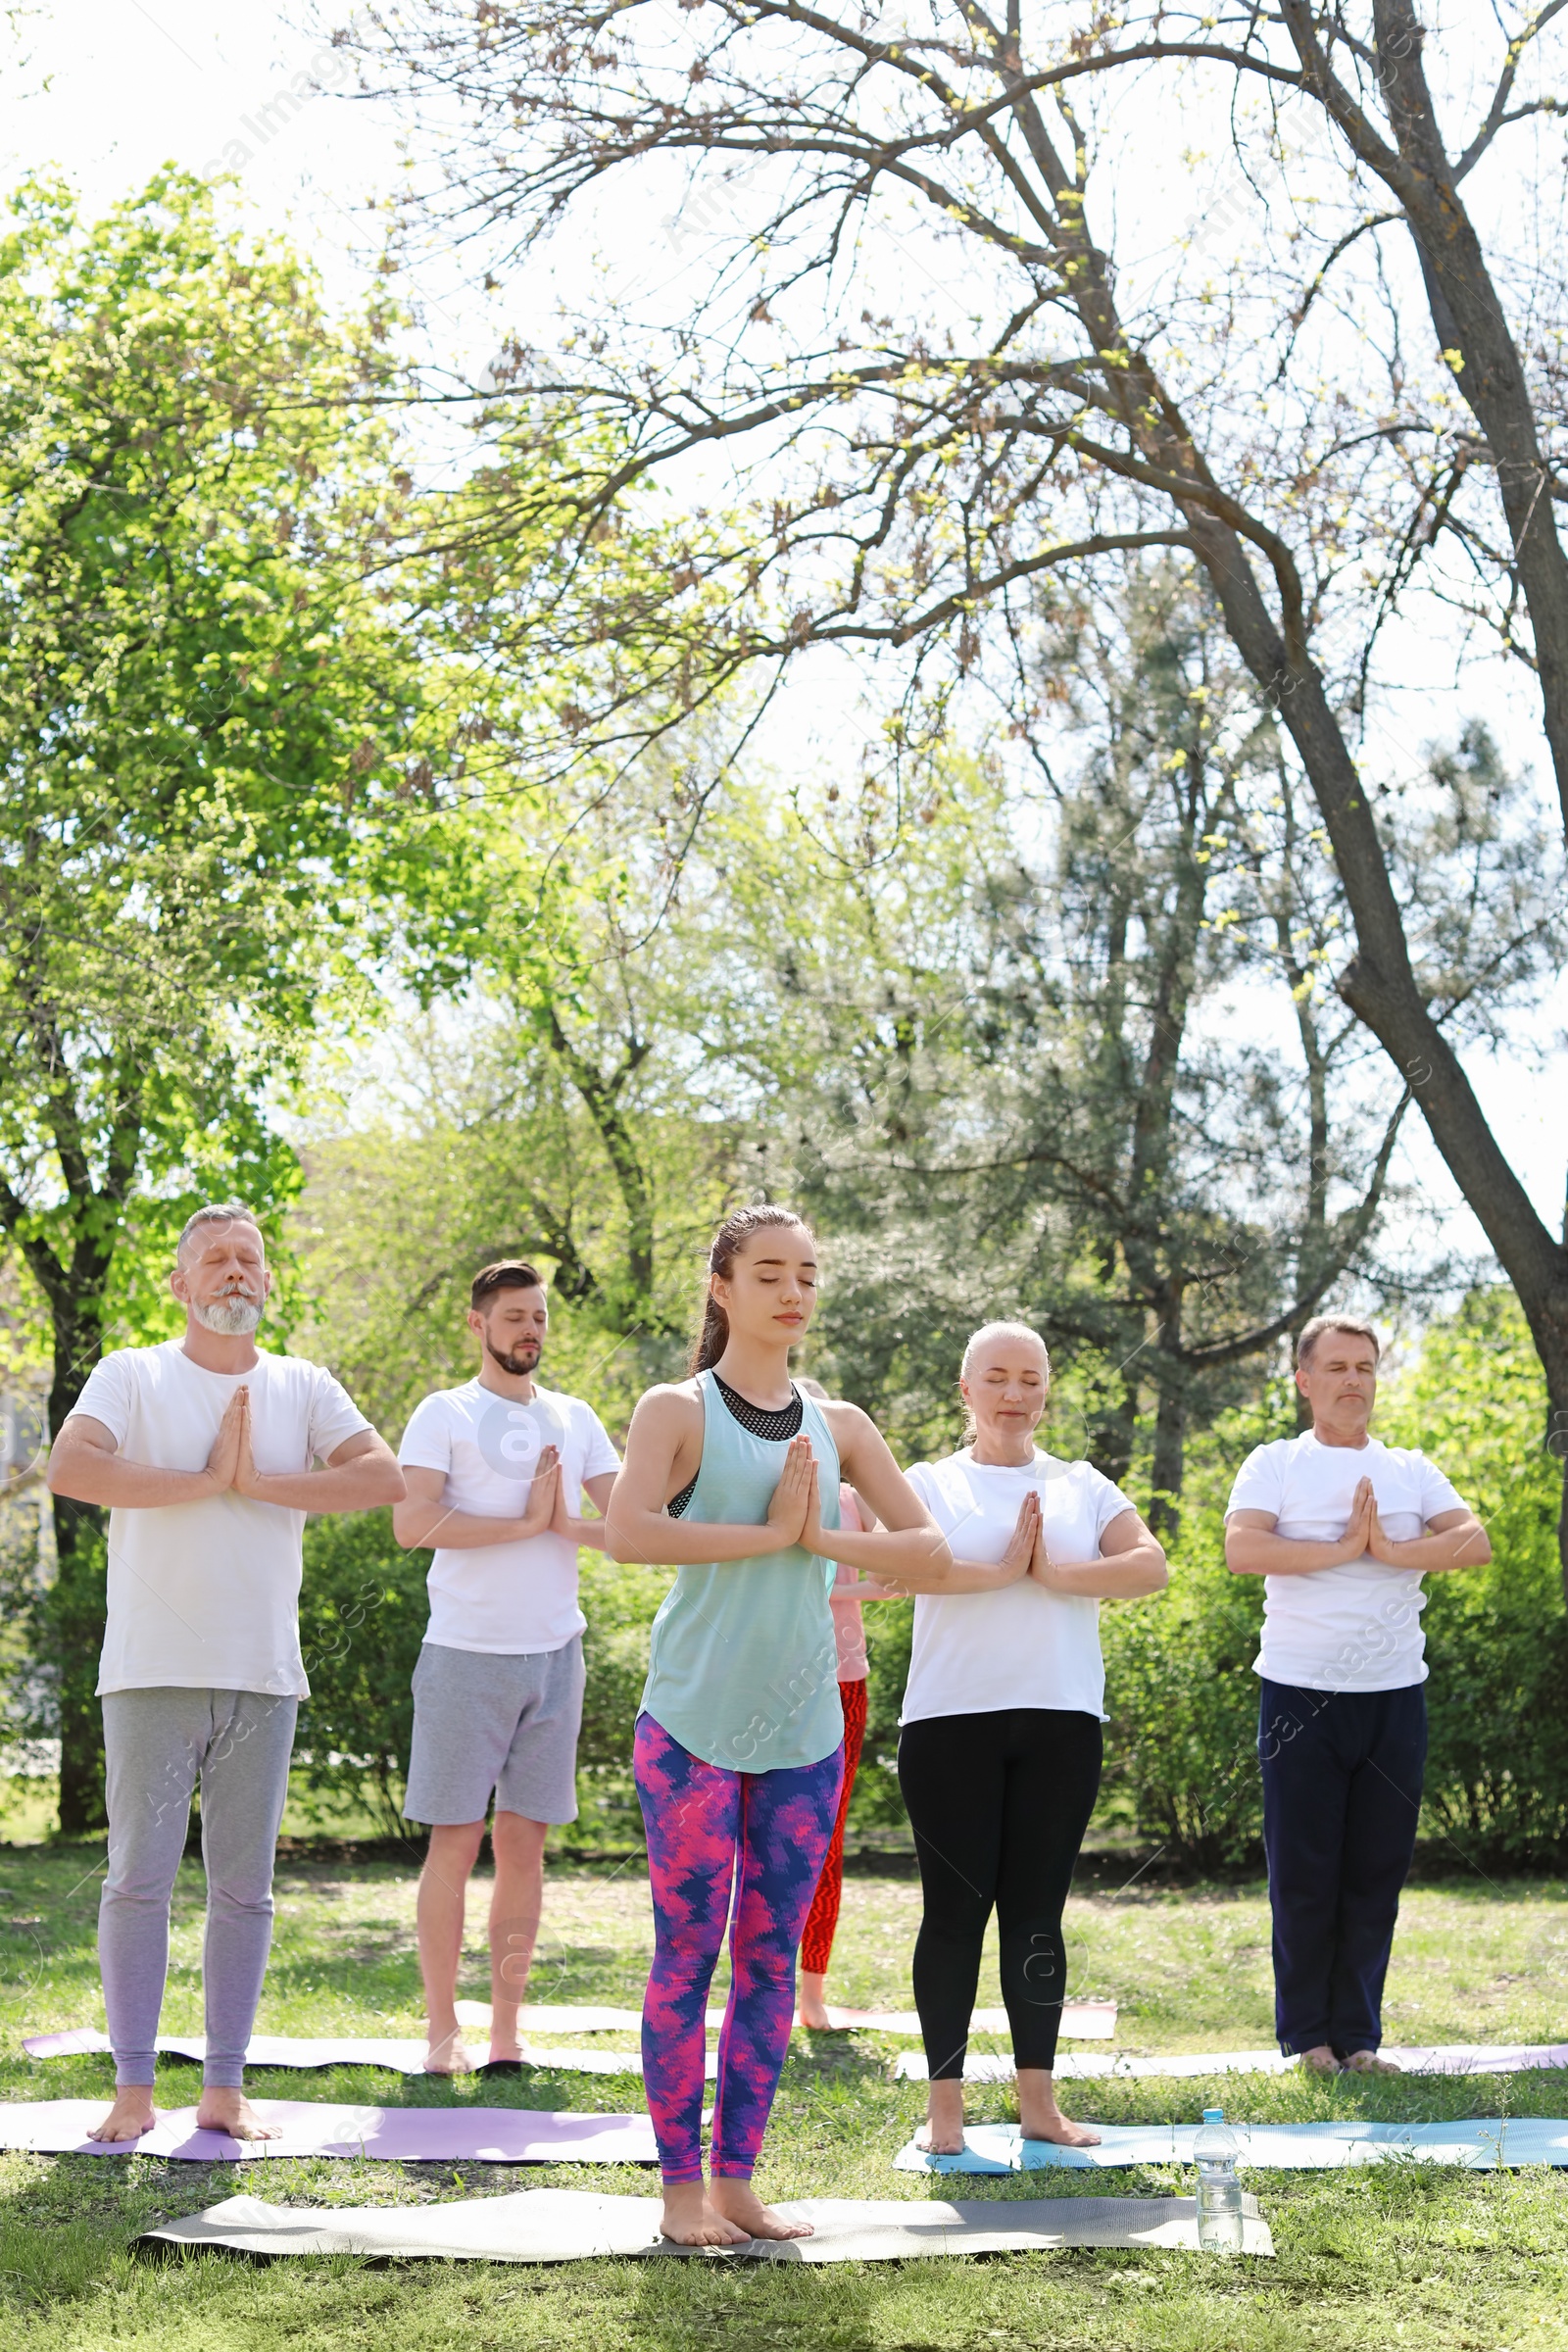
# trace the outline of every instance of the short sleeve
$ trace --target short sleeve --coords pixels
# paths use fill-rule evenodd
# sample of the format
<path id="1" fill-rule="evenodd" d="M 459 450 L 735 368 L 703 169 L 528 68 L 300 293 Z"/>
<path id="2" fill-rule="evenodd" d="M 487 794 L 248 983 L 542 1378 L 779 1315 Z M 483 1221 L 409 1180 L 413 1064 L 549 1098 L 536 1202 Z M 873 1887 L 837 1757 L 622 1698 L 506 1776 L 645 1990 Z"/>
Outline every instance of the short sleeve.
<path id="1" fill-rule="evenodd" d="M 933 1510 L 934 1496 L 929 1464 L 917 1463 L 906 1470 L 904 1474 L 910 1488 L 928 1511 Z"/>
<path id="2" fill-rule="evenodd" d="M 93 1418 L 109 1430 L 118 1446 L 122 1446 L 129 1426 L 132 1396 L 132 1382 L 126 1350 L 117 1350 L 101 1359 L 90 1373 L 72 1409 L 73 1413 Z"/>
<path id="3" fill-rule="evenodd" d="M 451 1419 L 440 1393 L 424 1397 L 410 1418 L 397 1453 L 400 1466 L 423 1468 L 451 1474 L 452 1437 Z"/>
<path id="4" fill-rule="evenodd" d="M 1279 1517 L 1283 1503 L 1282 1462 L 1274 1446 L 1264 1446 L 1254 1449 L 1242 1464 L 1234 1483 L 1226 1509 L 1227 1517 L 1241 1510 L 1256 1510 Z"/>
<path id="5" fill-rule="evenodd" d="M 329 1370 L 318 1367 L 316 1373 L 310 1405 L 310 1447 L 313 1454 L 325 1462 L 346 1440 L 372 1427 Z"/>
<path id="6" fill-rule="evenodd" d="M 1091 1467 L 1092 1488 L 1089 1497 L 1094 1516 L 1095 1535 L 1097 1544 L 1109 1525 L 1124 1512 L 1137 1510 L 1137 1506 L 1115 1484 Z"/>
<path id="7" fill-rule="evenodd" d="M 581 1474 L 584 1480 L 602 1475 L 618 1473 L 620 1459 L 612 1443 L 598 1416 L 590 1407 L 583 1404 L 580 1408 L 583 1420 L 583 1466 Z"/>
<path id="8" fill-rule="evenodd" d="M 1411 1459 L 1417 1478 L 1420 1514 L 1424 1524 L 1446 1512 L 1468 1507 L 1448 1479 L 1430 1462 L 1424 1454 L 1416 1452 Z"/>

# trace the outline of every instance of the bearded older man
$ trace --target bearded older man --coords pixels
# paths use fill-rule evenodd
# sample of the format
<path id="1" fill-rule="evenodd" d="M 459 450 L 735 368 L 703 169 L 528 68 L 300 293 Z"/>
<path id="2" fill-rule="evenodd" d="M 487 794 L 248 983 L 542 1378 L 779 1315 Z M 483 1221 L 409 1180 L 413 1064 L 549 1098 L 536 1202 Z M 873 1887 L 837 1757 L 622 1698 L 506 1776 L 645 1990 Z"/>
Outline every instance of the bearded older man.
<path id="1" fill-rule="evenodd" d="M 170 1287 L 187 1313 L 183 1340 L 109 1353 L 93 1370 L 52 1448 L 47 1478 L 55 1494 L 110 1508 L 106 1633 L 97 1691 L 103 1700 L 110 1860 L 100 1905 L 99 1956 L 118 2081 L 114 2107 L 92 2135 L 107 2142 L 133 2139 L 153 2128 L 156 2036 L 168 1964 L 170 1906 L 198 1779 L 208 1900 L 204 1951 L 205 2065 L 198 2125 L 253 2140 L 275 2136 L 243 2099 L 243 2064 L 266 1969 L 272 1922 L 271 1879 L 299 1701 L 309 1691 L 297 1631 L 305 1516 L 395 1503 L 405 1492 L 393 1455 L 327 1370 L 299 1358 L 258 1351 L 254 1339 L 271 1285 L 262 1234 L 250 1209 L 231 1201 L 198 1209 L 180 1235 Z"/>

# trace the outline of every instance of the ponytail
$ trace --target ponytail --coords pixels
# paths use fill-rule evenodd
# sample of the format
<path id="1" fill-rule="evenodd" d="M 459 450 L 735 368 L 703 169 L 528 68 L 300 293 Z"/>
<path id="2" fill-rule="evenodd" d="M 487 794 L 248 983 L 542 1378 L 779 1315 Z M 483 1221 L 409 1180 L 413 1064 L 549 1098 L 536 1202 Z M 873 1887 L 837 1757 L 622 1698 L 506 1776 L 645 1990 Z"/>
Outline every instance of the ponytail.
<path id="1" fill-rule="evenodd" d="M 726 1313 L 710 1292 L 705 1296 L 702 1319 L 693 1348 L 689 1369 L 693 1374 L 712 1368 L 722 1355 L 728 1340 L 728 1322 Z"/>
<path id="2" fill-rule="evenodd" d="M 765 1203 L 734 1209 L 717 1230 L 709 1252 L 708 1275 L 728 1279 L 737 1258 L 755 1233 L 770 1227 L 793 1226 L 810 1232 L 802 1216 L 779 1205 Z M 709 1288 L 706 1292 L 702 1315 L 689 1361 L 690 1375 L 711 1369 L 723 1354 L 729 1336 L 728 1317 Z"/>

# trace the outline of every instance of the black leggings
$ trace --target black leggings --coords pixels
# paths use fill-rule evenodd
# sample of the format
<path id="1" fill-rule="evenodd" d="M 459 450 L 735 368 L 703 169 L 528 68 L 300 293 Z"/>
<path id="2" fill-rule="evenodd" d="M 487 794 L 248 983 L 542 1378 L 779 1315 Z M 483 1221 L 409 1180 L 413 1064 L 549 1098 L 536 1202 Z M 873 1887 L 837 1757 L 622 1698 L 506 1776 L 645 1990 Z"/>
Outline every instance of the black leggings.
<path id="1" fill-rule="evenodd" d="M 1067 1980 L 1061 1918 L 1073 1868 L 1098 1793 L 1102 1754 L 1102 1724 L 1085 1712 L 1021 1708 L 919 1720 L 902 1729 L 898 1758 L 901 1786 L 915 1838 L 922 1883 L 923 1914 L 913 1957 L 913 1985 L 931 2080 L 961 2079 L 986 1928 L 994 1906 L 999 1916 L 1001 1978 L 1018 2068 L 1052 2070 Z"/>

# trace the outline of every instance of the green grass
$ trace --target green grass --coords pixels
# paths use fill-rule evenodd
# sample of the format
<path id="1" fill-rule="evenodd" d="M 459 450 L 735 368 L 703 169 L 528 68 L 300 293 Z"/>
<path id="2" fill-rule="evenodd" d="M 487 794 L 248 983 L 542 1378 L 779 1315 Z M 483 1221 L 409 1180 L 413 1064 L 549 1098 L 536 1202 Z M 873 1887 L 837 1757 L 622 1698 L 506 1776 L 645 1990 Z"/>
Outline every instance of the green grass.
<path id="1" fill-rule="evenodd" d="M 122 2347 L 374 2347 L 374 2352 L 537 2346 L 544 2352 L 810 2346 L 858 2352 L 1033 2346 L 1224 2348 L 1568 2345 L 1568 2182 L 1553 2173 L 1483 2176 L 1399 2164 L 1363 2172 L 1255 2178 L 1279 2249 L 1275 2263 L 1210 2264 L 1184 2255 L 1093 2253 L 786 2270 L 604 2262 L 549 2272 L 428 2263 L 383 2270 L 340 2260 L 258 2268 L 210 2256 L 149 2266 L 124 2252 L 137 2230 L 247 2187 L 275 2201 L 318 2204 L 416 2201 L 551 2184 L 649 2195 L 651 2177 L 620 2168 L 461 2168 L 324 2161 L 260 2168 L 15 2155 L 0 2157 L 0 2299 L 12 2343 L 92 2352 Z M 1251 1886 L 1086 1896 L 1069 1910 L 1076 1989 L 1118 1996 L 1123 2046 L 1147 2050 L 1269 2043 L 1267 1903 Z M 1568 1887 L 1473 1880 L 1410 1891 L 1389 1984 L 1391 2040 L 1561 2038 Z M 311 1862 L 281 1869 L 276 1944 L 260 2025 L 270 2032 L 418 2031 L 411 1872 L 392 1865 Z M 9 2097 L 108 2095 L 108 2059 L 32 2063 L 19 2053 L 22 2032 L 102 2022 L 92 1943 L 100 1859 L 93 1850 L 0 1847 L 0 2092 Z M 825 2035 L 791 2052 L 760 2180 L 764 2193 L 929 2198 L 956 2185 L 891 2171 L 888 2160 L 921 2114 L 920 2088 L 891 2081 L 885 2038 Z M 1072 2108 L 1109 2123 L 1192 2119 L 1209 2096 L 1250 2121 L 1364 2116 L 1413 2120 L 1564 2112 L 1568 2082 L 1536 2076 L 1315 2082 L 1292 2078 L 1072 2085 Z M 553 1874 L 535 1997 L 636 2003 L 652 1935 L 646 1883 L 632 1868 Z M 318 2076 L 258 2075 L 258 2094 L 401 2103 L 635 2109 L 636 2081 L 557 2076 L 441 2085 L 348 2068 Z M 851 1879 L 833 1981 L 840 1999 L 906 2006 L 918 1891 L 905 1881 Z M 166 2031 L 199 2030 L 200 1872 L 187 1868 L 178 1887 Z M 1191 2185 L 1174 2168 L 964 2181 L 973 2196 L 1166 2191 Z M 484 1995 L 483 1883 L 474 1884 L 464 1990 Z M 170 2067 L 160 2096 L 182 2105 L 196 2096 L 196 2070 Z M 1007 2091 L 971 2091 L 976 2121 L 1010 2115 Z M 981 1999 L 999 1998 L 992 1955 Z"/>

